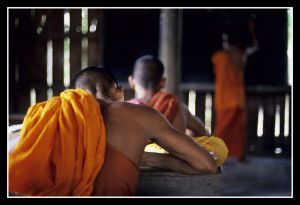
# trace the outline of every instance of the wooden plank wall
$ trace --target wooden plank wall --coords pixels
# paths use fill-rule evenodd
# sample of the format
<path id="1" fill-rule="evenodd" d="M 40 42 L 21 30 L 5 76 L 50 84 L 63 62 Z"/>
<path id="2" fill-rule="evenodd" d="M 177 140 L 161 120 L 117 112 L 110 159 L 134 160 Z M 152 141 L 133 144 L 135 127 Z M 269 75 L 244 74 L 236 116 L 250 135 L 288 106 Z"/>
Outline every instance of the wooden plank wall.
<path id="1" fill-rule="evenodd" d="M 87 50 L 88 62 L 88 66 L 95 65 L 103 63 L 103 48 L 104 10 L 89 10 L 88 15 L 88 28 L 93 22 L 96 26 L 96 30 L 85 34 L 81 33 L 82 15 L 82 9 L 73 9 L 69 10 L 61 9 L 10 9 L 9 22 L 9 29 L 10 35 L 9 48 L 9 113 L 14 114 L 25 114 L 30 104 L 30 91 L 34 89 L 36 96 L 36 102 L 47 100 L 47 91 L 52 89 L 53 95 L 57 95 L 64 90 L 72 87 L 72 80 L 77 72 L 82 69 L 82 40 L 84 37 L 88 39 L 88 46 Z M 64 87 L 64 40 L 70 38 L 70 86 Z M 52 65 L 53 69 L 52 82 L 51 86 L 47 84 L 47 42 L 52 41 L 52 48 L 53 60 Z M 69 32 L 64 32 L 64 12 L 70 12 L 70 28 Z"/>

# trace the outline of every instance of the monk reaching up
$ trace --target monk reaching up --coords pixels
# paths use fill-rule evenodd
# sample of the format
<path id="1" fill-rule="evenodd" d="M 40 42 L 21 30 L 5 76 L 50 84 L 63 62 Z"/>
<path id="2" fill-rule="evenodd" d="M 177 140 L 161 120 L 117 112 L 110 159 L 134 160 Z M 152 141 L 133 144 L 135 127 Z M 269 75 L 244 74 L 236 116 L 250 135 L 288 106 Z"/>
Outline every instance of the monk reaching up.
<path id="1" fill-rule="evenodd" d="M 212 60 L 215 77 L 215 107 L 216 113 L 215 134 L 221 137 L 228 146 L 230 157 L 235 158 L 241 161 L 244 161 L 246 152 L 245 148 L 246 140 L 246 120 L 247 116 L 246 109 L 246 98 L 244 80 L 244 70 L 248 57 L 252 54 L 257 51 L 259 47 L 255 31 L 255 22 L 252 20 L 248 22 L 252 38 L 253 46 L 248 46 L 248 42 L 244 38 L 240 37 L 238 32 L 231 32 L 231 36 L 224 33 L 222 36 L 223 40 L 223 49 L 215 52 L 210 60 Z"/>
<path id="2" fill-rule="evenodd" d="M 16 146 L 9 155 L 9 191 L 20 193 L 24 195 L 64 196 L 75 195 L 134 195 L 137 189 L 140 164 L 158 164 L 162 167 L 187 174 L 216 173 L 217 169 L 215 161 L 210 154 L 191 138 L 178 131 L 157 111 L 147 106 L 139 106 L 119 101 L 123 99 L 123 91 L 118 85 L 111 72 L 107 69 L 100 67 L 89 67 L 79 72 L 75 78 L 75 89 L 67 90 L 47 101 L 39 103 L 30 107 L 24 119 L 20 138 Z M 169 155 L 153 153 L 144 154 L 144 149 L 150 139 L 169 151 Z"/>

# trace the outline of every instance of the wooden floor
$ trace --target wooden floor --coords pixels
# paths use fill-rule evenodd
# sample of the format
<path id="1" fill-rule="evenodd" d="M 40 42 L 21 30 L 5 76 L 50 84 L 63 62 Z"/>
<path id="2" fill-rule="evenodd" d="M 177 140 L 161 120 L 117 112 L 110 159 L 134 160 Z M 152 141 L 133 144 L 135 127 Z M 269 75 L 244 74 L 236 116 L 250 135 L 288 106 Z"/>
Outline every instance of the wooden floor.
<path id="1" fill-rule="evenodd" d="M 223 169 L 221 188 L 223 196 L 291 196 L 291 160 L 287 158 L 261 157 L 248 157 L 245 163 L 237 163 L 230 161 L 224 164 Z"/>

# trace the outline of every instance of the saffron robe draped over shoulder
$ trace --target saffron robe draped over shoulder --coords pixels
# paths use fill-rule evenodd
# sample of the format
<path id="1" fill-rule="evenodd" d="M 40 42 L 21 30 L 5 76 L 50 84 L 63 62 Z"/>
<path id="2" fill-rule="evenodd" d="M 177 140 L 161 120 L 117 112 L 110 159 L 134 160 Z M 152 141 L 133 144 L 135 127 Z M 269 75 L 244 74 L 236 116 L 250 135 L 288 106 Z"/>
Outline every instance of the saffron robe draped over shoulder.
<path id="1" fill-rule="evenodd" d="M 161 91 L 162 92 L 157 92 L 151 99 L 148 103 L 148 107 L 149 106 L 157 110 L 161 113 L 172 123 L 174 120 L 177 114 L 179 107 L 179 98 L 176 96 L 170 93 Z"/>
<path id="2" fill-rule="evenodd" d="M 106 139 L 106 132 L 99 105 L 93 96 L 81 89 L 63 91 L 59 96 L 54 97 L 47 101 L 31 106 L 28 110 L 23 122 L 20 139 L 15 148 L 9 157 L 9 191 L 29 195 L 87 195 L 91 195 L 96 177 L 103 165 L 105 157 Z"/>
<path id="3" fill-rule="evenodd" d="M 93 195 L 110 196 L 132 196 L 136 194 L 138 183 L 139 173 L 139 169 L 135 163 L 124 154 L 117 149 L 113 146 L 111 144 L 107 143 L 105 159 L 105 162 L 101 170 L 96 178 L 95 183 Z"/>
<path id="4" fill-rule="evenodd" d="M 156 93 L 155 93 L 149 102 L 145 103 L 135 98 L 132 99 L 127 101 L 128 102 L 134 104 L 147 105 L 155 109 L 164 115 L 169 121 L 171 123 L 173 122 L 178 112 L 179 108 L 179 99 L 177 96 L 167 92 L 161 91 Z"/>

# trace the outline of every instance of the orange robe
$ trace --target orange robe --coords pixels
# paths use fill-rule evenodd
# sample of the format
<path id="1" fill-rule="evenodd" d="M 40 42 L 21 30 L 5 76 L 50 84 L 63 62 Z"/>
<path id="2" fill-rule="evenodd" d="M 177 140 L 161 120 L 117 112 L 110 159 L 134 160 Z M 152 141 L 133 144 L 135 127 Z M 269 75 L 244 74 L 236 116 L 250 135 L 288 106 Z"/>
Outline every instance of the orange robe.
<path id="1" fill-rule="evenodd" d="M 26 195 L 50 195 L 54 196 L 81 195 L 91 195 L 96 177 L 103 165 L 105 156 L 106 140 L 106 135 L 105 128 L 99 105 L 93 96 L 80 89 L 63 91 L 59 96 L 58 96 L 30 107 L 24 119 L 20 139 L 15 148 L 9 157 L 9 192 L 17 192 Z"/>
<path id="2" fill-rule="evenodd" d="M 162 91 L 161 91 L 154 94 L 148 103 L 144 103 L 144 102 L 138 99 L 134 98 L 127 101 L 128 102 L 134 104 L 143 105 L 147 105 L 155 109 L 161 113 L 172 123 L 174 120 L 177 114 L 179 107 L 179 98 L 175 95 Z"/>
<path id="3" fill-rule="evenodd" d="M 226 51 L 218 51 L 213 55 L 212 60 L 214 65 L 215 79 L 215 98 L 216 120 L 215 135 L 221 137 L 225 142 L 228 147 L 229 151 L 229 156 L 236 157 L 242 160 L 245 154 L 245 129 L 246 123 L 245 100 L 245 95 L 243 79 L 243 68 L 239 68 L 235 66 L 232 62 L 231 57 Z"/>
<path id="4" fill-rule="evenodd" d="M 179 98 L 173 94 L 161 91 L 162 92 L 157 92 L 151 99 L 148 103 L 147 105 L 157 110 L 163 114 L 171 123 L 173 122 L 177 114 L 179 107 Z"/>
<path id="5" fill-rule="evenodd" d="M 139 169 L 134 162 L 125 155 L 108 143 L 107 146 L 105 158 L 105 162 L 95 181 L 94 192 L 93 190 L 93 195 L 110 196 L 130 196 L 135 195 L 137 189 L 139 174 Z"/>

